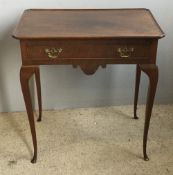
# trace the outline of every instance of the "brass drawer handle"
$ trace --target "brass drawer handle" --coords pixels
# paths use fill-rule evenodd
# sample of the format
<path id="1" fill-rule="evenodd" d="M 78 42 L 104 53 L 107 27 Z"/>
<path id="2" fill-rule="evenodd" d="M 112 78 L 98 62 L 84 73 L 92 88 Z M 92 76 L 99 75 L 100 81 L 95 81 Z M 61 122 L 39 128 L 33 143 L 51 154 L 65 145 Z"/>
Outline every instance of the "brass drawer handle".
<path id="1" fill-rule="evenodd" d="M 62 54 L 63 49 L 61 48 L 45 48 L 44 50 L 46 54 L 47 52 L 47 56 L 50 58 L 54 59 L 58 57 L 61 52 Z"/>
<path id="2" fill-rule="evenodd" d="M 129 58 L 130 57 L 132 52 L 134 52 L 134 48 L 121 47 L 123 48 L 118 48 L 117 51 L 119 54 L 121 58 Z"/>

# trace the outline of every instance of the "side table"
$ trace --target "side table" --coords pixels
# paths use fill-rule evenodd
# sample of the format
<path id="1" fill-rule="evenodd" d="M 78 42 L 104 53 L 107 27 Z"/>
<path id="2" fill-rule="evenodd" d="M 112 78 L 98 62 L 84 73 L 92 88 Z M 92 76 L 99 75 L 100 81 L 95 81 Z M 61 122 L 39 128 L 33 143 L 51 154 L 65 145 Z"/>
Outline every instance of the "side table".
<path id="1" fill-rule="evenodd" d="M 27 112 L 32 136 L 34 149 L 34 155 L 31 162 L 35 164 L 37 157 L 37 143 L 35 126 L 30 92 L 28 83 L 31 76 L 35 74 L 37 88 L 39 111 L 39 116 L 38 121 L 41 121 L 42 112 L 41 91 L 39 65 L 73 65 L 74 67 L 78 66 L 82 69 L 84 73 L 89 75 L 94 74 L 98 67 L 101 66 L 105 68 L 107 64 L 136 64 L 136 80 L 134 104 L 134 118 L 137 119 L 137 113 L 136 115 L 141 71 L 142 71 L 148 76 L 149 84 L 146 107 L 144 131 L 143 142 L 143 150 L 144 160 L 149 160 L 146 152 L 147 138 L 152 110 L 158 79 L 158 68 L 156 64 L 156 59 L 158 40 L 165 35 L 148 9 L 80 9 L 76 10 L 51 9 L 30 9 L 24 11 L 19 23 L 13 34 L 13 37 L 20 40 L 22 63 L 20 74 L 21 85 Z"/>

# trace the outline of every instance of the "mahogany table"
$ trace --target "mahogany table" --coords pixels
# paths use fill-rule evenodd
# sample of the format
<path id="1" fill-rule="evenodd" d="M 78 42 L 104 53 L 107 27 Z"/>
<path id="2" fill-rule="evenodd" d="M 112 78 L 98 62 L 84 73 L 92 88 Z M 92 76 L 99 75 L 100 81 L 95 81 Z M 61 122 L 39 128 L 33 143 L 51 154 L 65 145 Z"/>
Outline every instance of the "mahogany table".
<path id="1" fill-rule="evenodd" d="M 37 146 L 36 133 L 30 91 L 28 82 L 31 76 L 35 74 L 39 108 L 39 116 L 38 121 L 41 121 L 42 111 L 40 76 L 39 65 L 50 65 L 57 64 L 80 66 L 84 73 L 89 75 L 94 74 L 98 67 L 101 66 L 105 68 L 107 64 L 136 64 L 136 80 L 134 104 L 134 118 L 137 119 L 136 111 L 137 111 L 138 94 L 140 81 L 141 71 L 142 71 L 149 77 L 149 84 L 146 108 L 143 141 L 143 150 L 144 160 L 149 160 L 146 152 L 147 138 L 152 109 L 157 85 L 158 79 L 158 68 L 156 64 L 156 58 L 158 39 L 164 37 L 164 34 L 149 10 L 147 9 L 81 9 L 75 10 L 70 9 L 66 10 L 54 9 L 28 9 L 30 10 L 25 10 L 18 25 L 13 34 L 13 37 L 20 40 L 22 60 L 22 64 L 20 72 L 20 80 L 30 126 L 34 149 L 34 155 L 31 162 L 35 164 L 37 157 Z"/>

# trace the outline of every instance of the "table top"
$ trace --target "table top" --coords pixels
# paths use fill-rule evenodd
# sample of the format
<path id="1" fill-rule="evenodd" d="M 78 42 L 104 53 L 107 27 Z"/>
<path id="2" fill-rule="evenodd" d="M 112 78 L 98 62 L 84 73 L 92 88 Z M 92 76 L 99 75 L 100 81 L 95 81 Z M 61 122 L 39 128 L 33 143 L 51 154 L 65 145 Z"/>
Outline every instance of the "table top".
<path id="1" fill-rule="evenodd" d="M 19 39 L 47 39 L 54 38 L 52 39 L 65 38 L 159 38 L 164 37 L 164 33 L 159 26 L 151 13 L 148 9 L 30 9 L 24 11 L 19 23 L 13 33 L 13 37 Z"/>

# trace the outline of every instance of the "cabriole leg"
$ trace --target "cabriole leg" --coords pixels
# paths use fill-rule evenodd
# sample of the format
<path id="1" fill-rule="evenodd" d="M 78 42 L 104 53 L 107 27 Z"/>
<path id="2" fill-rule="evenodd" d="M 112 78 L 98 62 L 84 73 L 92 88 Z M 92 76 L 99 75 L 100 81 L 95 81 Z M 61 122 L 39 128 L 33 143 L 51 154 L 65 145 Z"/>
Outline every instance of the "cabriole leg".
<path id="1" fill-rule="evenodd" d="M 41 94 L 41 90 L 40 75 L 40 70 L 38 66 L 35 70 L 35 74 L 36 84 L 37 92 L 38 102 L 39 112 L 39 116 L 37 121 L 41 121 L 42 117 L 42 103 Z"/>
<path id="2" fill-rule="evenodd" d="M 32 159 L 31 162 L 34 163 L 36 162 L 37 158 L 37 141 L 36 136 L 35 125 L 33 111 L 31 97 L 29 86 L 29 81 L 32 75 L 36 73 L 37 70 L 38 72 L 38 67 L 34 66 L 22 66 L 20 72 L 20 79 L 22 91 L 25 103 L 27 113 L 30 126 L 30 128 L 32 136 L 34 150 L 34 154 Z"/>
<path id="3" fill-rule="evenodd" d="M 141 74 L 141 70 L 139 66 L 140 65 L 136 65 L 136 76 L 135 89 L 134 104 L 134 119 L 138 119 L 137 114 L 137 105 L 138 101 L 139 89 Z"/>
<path id="4" fill-rule="evenodd" d="M 148 76 L 149 80 L 149 85 L 147 99 L 146 107 L 145 118 L 144 130 L 143 141 L 143 150 L 144 160 L 148 161 L 149 160 L 146 149 L 147 149 L 147 140 L 149 127 L 151 115 L 154 101 L 154 99 L 156 91 L 158 79 L 158 68 L 157 66 L 153 64 L 154 65 L 140 65 L 141 70 Z"/>

